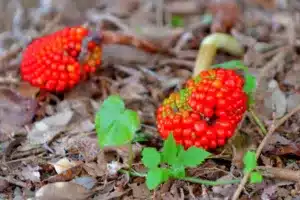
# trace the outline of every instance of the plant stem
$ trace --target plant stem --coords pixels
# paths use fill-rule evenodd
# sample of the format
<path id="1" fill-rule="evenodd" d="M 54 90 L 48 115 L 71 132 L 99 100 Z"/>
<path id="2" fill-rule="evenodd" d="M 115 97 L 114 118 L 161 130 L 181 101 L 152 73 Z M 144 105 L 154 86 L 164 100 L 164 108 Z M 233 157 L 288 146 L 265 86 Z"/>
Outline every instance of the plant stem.
<path id="1" fill-rule="evenodd" d="M 213 181 L 207 180 L 191 177 L 183 177 L 185 178 L 180 178 L 180 180 L 183 180 L 188 181 L 193 183 L 197 183 L 200 184 L 213 186 L 220 185 L 224 185 L 238 183 L 240 182 L 240 179 L 227 180 L 221 181 Z"/>
<path id="2" fill-rule="evenodd" d="M 206 185 L 213 186 L 220 185 L 224 185 L 238 183 L 240 182 L 240 179 L 227 180 L 221 181 L 213 181 L 207 180 L 191 177 L 184 177 L 182 178 L 177 178 L 178 180 L 182 180 L 194 183 Z M 145 174 L 136 172 L 131 170 L 132 171 L 129 171 L 121 169 L 119 172 L 124 173 L 128 173 L 133 176 L 144 177 L 148 176 Z"/>
<path id="3" fill-rule="evenodd" d="M 201 44 L 200 45 L 194 68 L 193 77 L 197 76 L 201 71 L 205 70 L 210 68 L 212 64 L 218 49 L 222 49 L 222 50 L 235 56 L 242 56 L 244 52 L 243 48 L 242 47 L 236 39 L 230 35 L 222 33 L 213 33 L 204 38 Z"/>
<path id="4" fill-rule="evenodd" d="M 133 146 L 131 142 L 128 144 L 128 153 L 129 155 L 128 164 L 130 170 L 132 167 L 133 160 L 134 156 L 133 151 Z"/>
<path id="5" fill-rule="evenodd" d="M 257 124 L 258 125 L 260 130 L 261 130 L 264 135 L 268 134 L 267 133 L 267 131 L 265 127 L 261 121 L 258 117 L 253 109 L 249 109 L 250 113 L 252 116 L 254 120 Z"/>

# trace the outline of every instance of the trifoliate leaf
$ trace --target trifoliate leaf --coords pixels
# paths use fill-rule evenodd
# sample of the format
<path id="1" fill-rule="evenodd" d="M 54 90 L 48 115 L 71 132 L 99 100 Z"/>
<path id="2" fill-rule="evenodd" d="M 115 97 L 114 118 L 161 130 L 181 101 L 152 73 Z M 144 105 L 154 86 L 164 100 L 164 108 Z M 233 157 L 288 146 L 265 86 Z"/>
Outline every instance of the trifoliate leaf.
<path id="1" fill-rule="evenodd" d="M 177 152 L 177 148 L 176 143 L 175 141 L 172 133 L 170 133 L 168 137 L 164 142 L 162 154 L 162 158 L 163 162 L 165 162 L 170 165 L 174 164 L 176 162 Z"/>
<path id="2" fill-rule="evenodd" d="M 142 152 L 142 161 L 144 165 L 148 168 L 155 168 L 157 167 L 161 160 L 161 156 L 159 152 L 154 148 L 144 148 Z"/>
<path id="3" fill-rule="evenodd" d="M 263 181 L 263 177 L 261 173 L 256 171 L 254 173 L 253 171 L 250 175 L 250 183 L 261 183 Z"/>
<path id="4" fill-rule="evenodd" d="M 171 170 L 170 168 L 171 176 L 177 178 L 182 178 L 186 176 L 185 171 L 185 167 L 182 165 L 172 165 Z"/>
<path id="5" fill-rule="evenodd" d="M 189 150 L 183 151 L 182 150 L 180 154 L 179 155 L 180 160 L 181 160 L 183 165 L 187 167 L 195 167 L 199 165 L 212 154 L 208 152 L 201 148 L 198 148 L 193 146 L 188 149 Z"/>
<path id="6" fill-rule="evenodd" d="M 163 179 L 163 175 L 164 171 L 160 168 L 151 168 L 153 169 L 149 169 L 149 170 L 146 177 L 146 184 L 149 190 L 155 189 L 158 186 L 162 183 L 164 178 Z"/>
<path id="7" fill-rule="evenodd" d="M 139 117 L 138 117 L 137 113 L 129 109 L 125 109 L 125 104 L 119 96 L 114 95 L 109 97 L 104 101 L 96 115 L 95 120 L 95 126 L 97 134 L 100 147 L 109 146 L 115 146 L 127 144 L 133 140 L 135 132 L 139 129 L 140 123 Z"/>
<path id="8" fill-rule="evenodd" d="M 250 172 L 255 169 L 257 165 L 256 156 L 255 152 L 251 151 L 247 151 L 245 155 L 244 156 L 243 160 L 244 164 L 244 171 L 249 173 Z"/>

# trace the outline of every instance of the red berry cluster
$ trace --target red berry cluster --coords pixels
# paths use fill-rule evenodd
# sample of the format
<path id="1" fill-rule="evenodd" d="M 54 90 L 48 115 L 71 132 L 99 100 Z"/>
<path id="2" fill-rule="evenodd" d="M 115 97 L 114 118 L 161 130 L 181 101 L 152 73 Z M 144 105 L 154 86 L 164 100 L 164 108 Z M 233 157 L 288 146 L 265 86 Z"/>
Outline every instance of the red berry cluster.
<path id="1" fill-rule="evenodd" d="M 192 146 L 201 147 L 207 149 L 214 149 L 224 145 L 228 139 L 233 135 L 236 128 L 247 108 L 247 95 L 243 90 L 244 80 L 234 70 L 219 68 L 201 72 L 195 79 L 189 79 L 186 83 L 185 88 L 170 95 L 157 110 L 157 125 L 159 133 L 164 140 L 172 133 L 177 143 L 183 145 L 186 149 Z"/>
<path id="2" fill-rule="evenodd" d="M 97 65 L 101 64 L 101 57 L 102 51 L 101 46 L 97 45 L 94 41 L 90 41 L 87 46 L 88 54 L 87 54 L 83 63 L 80 63 L 77 58 L 81 52 L 83 39 L 89 34 L 88 29 L 78 26 L 74 27 L 67 27 L 63 29 L 35 40 L 24 50 L 21 66 L 21 73 L 23 80 L 30 82 L 34 86 L 50 91 L 61 91 L 72 88 L 75 85 L 84 77 L 89 73 L 91 73 L 95 71 Z"/>

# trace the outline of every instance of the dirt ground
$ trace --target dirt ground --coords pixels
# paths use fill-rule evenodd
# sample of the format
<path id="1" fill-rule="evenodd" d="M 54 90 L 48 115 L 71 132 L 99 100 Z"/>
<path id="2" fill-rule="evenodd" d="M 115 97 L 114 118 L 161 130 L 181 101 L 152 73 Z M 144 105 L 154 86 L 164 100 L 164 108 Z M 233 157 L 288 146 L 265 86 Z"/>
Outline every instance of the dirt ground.
<path id="1" fill-rule="evenodd" d="M 300 30 L 300 0 L 218 0 L 211 1 L 197 0 L 67 0 L 0 0 L 0 125 L 0 199 L 64 199 L 125 199 L 163 199 L 168 200 L 183 199 L 211 200 L 232 199 L 235 194 L 242 200 L 300 200 Z M 95 130 L 94 117 L 101 104 L 109 95 L 119 94 L 125 102 L 127 107 L 137 112 L 141 121 L 141 133 L 145 133 L 147 140 L 133 143 L 135 157 L 133 167 L 136 171 L 144 170 L 141 161 L 141 152 L 144 147 L 153 147 L 161 149 L 163 142 L 157 131 L 155 114 L 158 107 L 171 92 L 181 88 L 187 79 L 191 78 L 199 46 L 204 37 L 215 32 L 228 33 L 238 40 L 246 51 L 240 58 L 220 50 L 214 59 L 214 64 L 232 60 L 241 59 L 256 78 L 255 105 L 254 111 L 267 129 L 267 136 L 253 119 L 251 113 L 247 112 L 237 131 L 236 136 L 224 147 L 215 152 L 213 157 L 207 160 L 200 166 L 187 169 L 187 175 L 209 180 L 243 179 L 243 154 L 251 148 L 258 153 L 258 168 L 264 176 L 262 183 L 254 184 L 248 182 L 214 186 L 208 186 L 181 180 L 170 180 L 151 191 L 147 189 L 144 178 L 113 172 L 125 167 L 129 152 L 125 147 L 100 149 Z M 171 55 L 158 52 L 150 53 L 133 45 L 109 44 L 103 45 L 103 53 L 100 65 L 94 74 L 71 90 L 61 93 L 48 93 L 43 96 L 38 89 L 21 80 L 19 67 L 22 60 L 22 51 L 34 39 L 69 26 L 83 24 L 93 28 L 99 27 L 103 30 L 109 30 L 119 34 L 129 35 L 171 52 Z"/>

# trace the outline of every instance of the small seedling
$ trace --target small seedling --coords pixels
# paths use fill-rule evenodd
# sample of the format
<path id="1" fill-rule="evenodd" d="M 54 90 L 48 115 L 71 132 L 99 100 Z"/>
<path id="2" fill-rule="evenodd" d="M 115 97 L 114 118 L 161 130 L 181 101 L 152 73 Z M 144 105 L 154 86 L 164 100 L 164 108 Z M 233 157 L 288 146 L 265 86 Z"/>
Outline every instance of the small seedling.
<path id="1" fill-rule="evenodd" d="M 263 177 L 261 173 L 260 172 L 256 170 L 257 164 L 257 162 L 255 152 L 251 151 L 247 151 L 243 159 L 244 165 L 244 173 L 250 173 L 250 183 L 261 183 L 263 181 Z"/>
<path id="2" fill-rule="evenodd" d="M 144 165 L 148 168 L 148 172 L 146 178 L 146 185 L 150 190 L 154 189 L 161 184 L 165 182 L 171 178 L 177 178 L 181 179 L 187 176 L 185 172 L 186 167 L 195 167 L 201 164 L 205 160 L 212 154 L 201 148 L 191 147 L 185 151 L 182 145 L 177 145 L 173 137 L 173 134 L 169 134 L 168 140 L 165 140 L 162 152 L 158 152 L 155 148 L 144 148 L 142 155 L 142 161 Z"/>
<path id="3" fill-rule="evenodd" d="M 135 138 L 136 132 L 140 127 L 140 120 L 137 113 L 132 110 L 125 108 L 125 104 L 123 100 L 117 95 L 112 95 L 107 98 L 103 103 L 96 114 L 95 121 L 95 127 L 98 139 L 98 142 L 101 148 L 108 146 L 113 146 L 128 145 L 130 157 L 128 165 L 131 167 L 133 157 L 132 144 L 133 139 Z"/>

